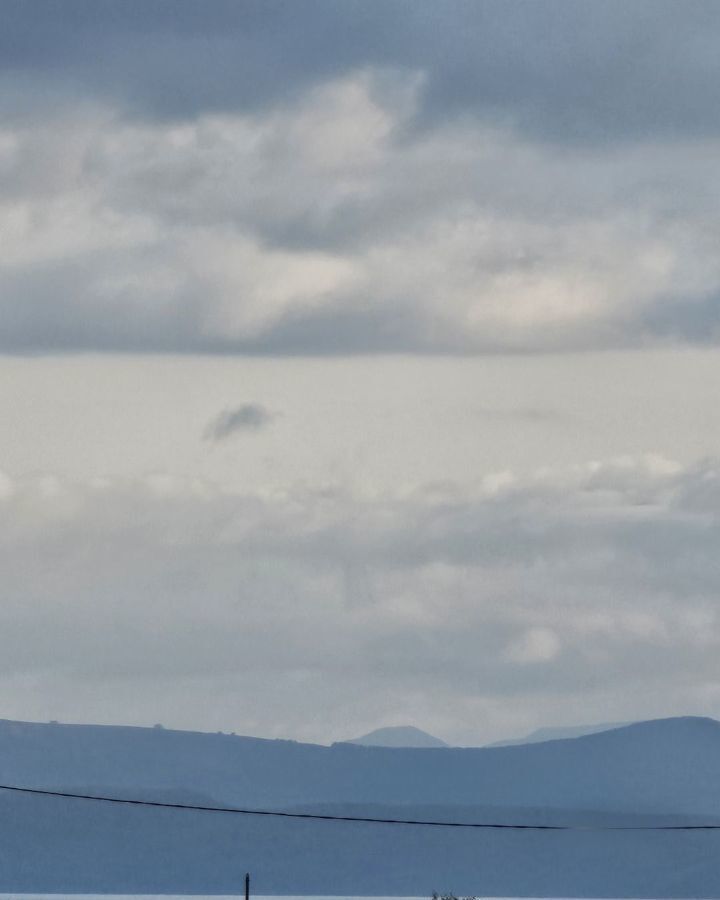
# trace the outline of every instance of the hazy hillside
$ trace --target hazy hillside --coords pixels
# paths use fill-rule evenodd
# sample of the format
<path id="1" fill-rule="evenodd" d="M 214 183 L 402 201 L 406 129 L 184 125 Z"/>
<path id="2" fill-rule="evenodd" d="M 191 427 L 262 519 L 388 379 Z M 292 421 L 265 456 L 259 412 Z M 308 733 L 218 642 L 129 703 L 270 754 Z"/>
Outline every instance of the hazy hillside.
<path id="1" fill-rule="evenodd" d="M 525 822 L 531 824 L 630 825 L 708 820 L 720 809 L 720 723 L 690 718 L 647 722 L 581 738 L 493 749 L 386 749 L 339 744 L 329 747 L 247 738 L 146 729 L 0 723 L 0 782 L 122 792 L 126 796 L 184 800 L 204 799 L 248 806 L 298 807 L 336 813 L 462 821 Z M 491 895 L 683 897 L 712 897 L 720 893 L 720 832 L 571 831 L 547 832 L 425 828 L 288 820 L 155 810 L 0 793 L 0 891 L 231 892 L 239 890 L 244 870 L 252 870 L 258 893 L 427 894 L 434 889 Z"/>
<path id="2" fill-rule="evenodd" d="M 623 812 L 665 812 L 713 814 L 720 808 L 720 723 L 710 719 L 680 718 L 646 722 L 576 739 L 497 748 L 390 749 L 339 743 L 330 747 L 236 736 L 137 728 L 33 724 L 0 722 L 0 774 L 3 781 L 44 786 L 97 784 L 134 789 L 190 789 L 224 802 L 281 806 L 294 803 L 349 802 L 392 804 L 482 804 L 608 810 Z"/>

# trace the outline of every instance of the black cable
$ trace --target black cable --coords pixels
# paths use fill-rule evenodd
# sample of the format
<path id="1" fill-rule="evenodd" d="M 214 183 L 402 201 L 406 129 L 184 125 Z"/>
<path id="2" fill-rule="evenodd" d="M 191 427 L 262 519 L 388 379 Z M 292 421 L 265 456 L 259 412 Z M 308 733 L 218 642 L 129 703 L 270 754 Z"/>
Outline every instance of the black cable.
<path id="1" fill-rule="evenodd" d="M 551 825 L 512 823 L 479 823 L 367 817 L 238 808 L 232 807 L 198 805 L 92 795 L 0 784 L 0 790 L 29 794 L 81 800 L 149 807 L 256 816 L 264 816 L 285 818 L 395 825 L 487 829 L 567 831 L 677 831 L 720 830 L 720 824 L 607 826 L 599 825 Z"/>

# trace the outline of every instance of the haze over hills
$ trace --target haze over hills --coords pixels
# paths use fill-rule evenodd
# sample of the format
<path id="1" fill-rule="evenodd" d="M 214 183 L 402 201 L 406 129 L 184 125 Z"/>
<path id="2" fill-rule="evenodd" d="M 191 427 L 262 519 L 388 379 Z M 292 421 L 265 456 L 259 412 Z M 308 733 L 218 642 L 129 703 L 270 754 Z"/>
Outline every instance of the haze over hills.
<path id="1" fill-rule="evenodd" d="M 413 726 L 391 726 L 377 729 L 361 737 L 349 740 L 346 743 L 368 746 L 393 747 L 400 748 L 445 747 L 449 746 L 445 742 L 434 736 Z"/>
<path id="2" fill-rule="evenodd" d="M 0 722 L 0 783 L 165 800 L 378 817 L 463 822 L 625 826 L 720 822 L 720 723 L 710 719 L 681 718 L 644 722 L 577 738 L 497 748 L 384 748 L 340 743 L 329 747 L 235 736 L 140 728 Z M 711 897 L 720 894 L 720 831 L 528 831 L 425 828 L 248 817 L 118 806 L 0 792 L 0 891 L 147 892 L 237 892 L 244 870 L 253 871 L 257 893 L 427 894 L 434 889 L 499 895 L 560 896 Z"/>
<path id="3" fill-rule="evenodd" d="M 449 747 L 446 742 L 414 726 L 391 726 L 374 730 L 367 734 L 343 742 L 367 746 L 411 748 L 432 747 Z M 569 738 L 573 738 L 618 728 L 633 723 L 627 722 L 601 723 L 589 725 L 565 726 L 549 726 L 539 728 L 524 737 L 498 741 L 485 745 L 489 747 L 498 747 L 541 742 Z"/>
<path id="4" fill-rule="evenodd" d="M 552 726 L 539 728 L 524 737 L 494 742 L 485 746 L 492 747 L 510 746 L 521 744 L 536 743 L 545 741 L 579 737 L 586 735 L 593 734 L 626 726 L 633 723 L 627 722 L 619 723 L 605 723 L 590 725 L 568 726 Z"/>

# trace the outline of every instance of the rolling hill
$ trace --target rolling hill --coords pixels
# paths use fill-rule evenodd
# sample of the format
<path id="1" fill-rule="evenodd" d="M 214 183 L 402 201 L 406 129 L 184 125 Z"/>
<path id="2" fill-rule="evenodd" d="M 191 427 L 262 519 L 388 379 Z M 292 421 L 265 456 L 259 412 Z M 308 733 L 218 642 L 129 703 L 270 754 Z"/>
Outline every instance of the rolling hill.
<path id="1" fill-rule="evenodd" d="M 250 869 L 258 893 L 427 894 L 434 889 L 490 895 L 562 896 L 709 897 L 720 893 L 720 831 L 593 831 L 591 827 L 720 822 L 720 723 L 709 719 L 683 718 L 644 722 L 582 737 L 500 748 L 390 749 L 339 743 L 330 747 L 235 736 L 137 728 L 0 722 L 0 782 L 184 802 L 194 802 L 448 821 L 576 825 L 577 831 L 531 831 L 428 828 L 279 819 L 128 807 L 0 792 L 0 891 L 224 893 L 239 890 L 243 872 Z"/>

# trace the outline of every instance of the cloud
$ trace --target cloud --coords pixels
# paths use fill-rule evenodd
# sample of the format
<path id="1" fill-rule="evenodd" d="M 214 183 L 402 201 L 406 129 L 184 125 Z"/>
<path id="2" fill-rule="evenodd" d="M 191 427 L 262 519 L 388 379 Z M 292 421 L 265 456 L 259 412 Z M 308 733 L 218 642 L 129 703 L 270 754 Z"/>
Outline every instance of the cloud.
<path id="1" fill-rule="evenodd" d="M 481 405 L 476 407 L 476 411 L 481 418 L 500 423 L 526 423 L 538 425 L 555 425 L 559 426 L 566 425 L 573 421 L 573 417 L 551 407 L 539 406 L 528 406 L 506 407 L 494 405 Z"/>
<path id="2" fill-rule="evenodd" d="M 112 352 L 339 355 L 369 353 L 473 354 L 553 352 L 717 340 L 719 172 L 720 119 L 714 97 L 720 38 L 720 11 L 705 0 L 588 4 L 446 0 L 429 10 L 410 2 L 266 3 L 251 10 L 219 0 L 200 9 L 194 2 L 47 2 L 39 13 L 15 0 L 5 4 L 0 56 L 6 75 L 0 95 L 0 228 L 3 234 L 3 271 L 0 277 L 0 352 Z"/>
<path id="3" fill-rule="evenodd" d="M 109 0 L 74 0 L 44 3 L 39 12 L 20 0 L 6 0 L 0 54 L 4 69 L 4 104 L 6 113 L 26 110 L 29 97 L 53 105 L 69 97 L 112 103 L 147 118 L 187 119 L 207 112 L 240 113 L 282 106 L 288 97 L 368 66 L 423 73 L 426 83 L 416 121 L 421 128 L 458 116 L 521 129 L 544 140 L 598 142 L 653 137 L 717 136 L 720 125 L 713 92 L 717 79 L 720 14 L 712 0 L 636 0 L 632 5 L 615 0 L 590 5 L 564 0 L 483 0 L 444 0 L 429 7 L 400 0 L 351 0 L 342 4 L 321 0 L 302 4 L 271 2 L 250 6 L 219 0 L 200 8 L 191 0 L 128 0 L 119 6 Z"/>
<path id="4" fill-rule="evenodd" d="M 247 403 L 233 409 L 225 409 L 209 423 L 205 431 L 205 438 L 216 442 L 225 440 L 233 435 L 244 432 L 253 432 L 264 429 L 276 416 L 260 404 L 252 403 Z"/>
<path id="5" fill-rule="evenodd" d="M 4 266 L 0 281 L 0 350 L 8 353 L 89 351 L 290 355 L 381 353 L 467 354 L 571 351 L 717 339 L 714 312 L 720 277 L 716 248 L 719 196 L 706 186 L 717 182 L 717 156 L 705 142 L 644 143 L 613 149 L 568 145 L 563 150 L 478 121 L 445 122 L 428 132 L 411 128 L 424 88 L 416 75 L 365 69 L 295 94 L 280 108 L 200 117 L 181 121 L 131 119 L 111 107 L 90 107 L 7 125 L 0 136 L 0 223 L 4 236 Z"/>
<path id="6" fill-rule="evenodd" d="M 507 659 L 520 665 L 547 662 L 554 659 L 560 652 L 561 646 L 557 636 L 553 630 L 546 628 L 534 628 L 528 630 L 510 643 L 506 650 Z"/>
<path id="7" fill-rule="evenodd" d="M 156 721 L 161 707 L 166 724 L 229 729 L 318 740 L 342 737 L 349 725 L 414 719 L 464 742 L 480 741 L 544 721 L 557 724 L 612 714 L 623 719 L 694 711 L 718 713 L 717 632 L 720 470 L 712 461 L 684 468 L 656 457 L 617 460 L 468 487 L 462 485 L 374 498 L 343 487 L 238 494 L 204 481 L 162 477 L 82 483 L 46 478 L 14 481 L 0 497 L 0 551 L 5 597 L 0 613 L 0 697 L 7 715 L 15 708 L 68 720 L 88 716 L 97 703 L 105 720 Z"/>

